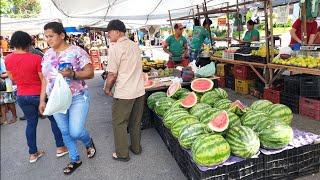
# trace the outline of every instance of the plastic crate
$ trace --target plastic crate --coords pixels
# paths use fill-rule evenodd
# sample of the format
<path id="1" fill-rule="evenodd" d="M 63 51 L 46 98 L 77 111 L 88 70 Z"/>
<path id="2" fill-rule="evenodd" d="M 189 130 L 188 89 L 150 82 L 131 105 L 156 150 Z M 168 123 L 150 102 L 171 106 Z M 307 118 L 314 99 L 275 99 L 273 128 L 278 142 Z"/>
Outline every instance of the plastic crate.
<path id="1" fill-rule="evenodd" d="M 303 76 L 299 75 L 294 75 L 296 76 L 284 76 L 284 92 L 287 93 L 296 95 L 300 95 L 300 85 L 301 77 Z"/>
<path id="2" fill-rule="evenodd" d="M 253 179 L 255 180 L 264 179 L 265 175 L 264 166 L 263 155 L 261 155 L 257 158 L 249 158 L 243 161 L 227 166 L 227 170 L 228 174 L 229 174 L 228 179 Z"/>
<path id="3" fill-rule="evenodd" d="M 264 92 L 265 84 L 265 83 L 258 78 L 255 80 L 255 86 L 256 90 L 257 90 L 262 93 Z"/>
<path id="4" fill-rule="evenodd" d="M 300 97 L 299 107 L 300 111 L 300 114 L 311 118 L 316 120 L 320 121 L 320 100 L 313 99 L 302 97 Z"/>
<path id="5" fill-rule="evenodd" d="M 235 80 L 233 76 L 226 76 L 225 80 L 226 78 L 226 83 L 225 84 L 226 88 L 231 88 L 229 89 L 235 90 Z"/>
<path id="6" fill-rule="evenodd" d="M 320 98 L 320 76 L 304 76 L 306 77 L 301 77 L 300 88 L 300 95 L 306 97 Z"/>
<path id="7" fill-rule="evenodd" d="M 235 65 L 233 71 L 234 69 L 234 76 L 236 79 L 245 80 L 252 79 L 254 76 L 255 78 L 255 76 L 254 72 L 250 69 L 251 68 L 247 66 L 243 66 Z"/>
<path id="8" fill-rule="evenodd" d="M 241 94 L 245 94 L 243 95 L 249 94 L 249 88 L 254 86 L 254 80 L 245 80 L 235 79 L 235 91 Z"/>
<path id="9" fill-rule="evenodd" d="M 254 62 L 266 64 L 267 62 L 267 61 L 266 57 L 255 56 L 251 56 L 249 59 L 250 62 Z"/>
<path id="10" fill-rule="evenodd" d="M 223 63 L 219 63 L 218 65 L 217 63 L 217 70 L 216 75 L 222 77 L 220 76 L 225 76 L 226 75 L 225 70 L 225 66 L 227 65 Z"/>
<path id="11" fill-rule="evenodd" d="M 225 88 L 225 85 L 226 81 L 225 77 L 219 77 L 221 78 L 217 79 L 218 83 L 218 87 L 223 88 Z"/>
<path id="12" fill-rule="evenodd" d="M 233 71 L 234 65 L 230 64 L 226 64 L 225 67 L 225 76 L 234 76 Z"/>
<path id="13" fill-rule="evenodd" d="M 268 100 L 276 104 L 276 103 L 280 103 L 280 93 L 281 91 L 275 89 L 269 88 L 268 89 L 264 89 L 263 98 L 264 99 Z"/>
<path id="14" fill-rule="evenodd" d="M 281 92 L 280 95 L 280 103 L 285 105 L 289 107 L 292 111 L 294 113 L 298 114 L 299 112 L 299 103 L 300 97 L 299 95 L 291 94 L 285 92 Z"/>

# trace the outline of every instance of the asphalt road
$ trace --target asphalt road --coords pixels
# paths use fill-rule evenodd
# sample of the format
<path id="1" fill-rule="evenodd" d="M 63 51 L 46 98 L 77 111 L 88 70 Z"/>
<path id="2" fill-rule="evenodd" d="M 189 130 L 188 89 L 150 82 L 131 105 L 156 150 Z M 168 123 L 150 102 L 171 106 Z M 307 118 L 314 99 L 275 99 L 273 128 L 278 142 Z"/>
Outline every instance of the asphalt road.
<path id="1" fill-rule="evenodd" d="M 162 180 L 160 179 L 181 180 L 186 179 L 180 170 L 174 159 L 165 146 L 155 129 L 147 129 L 142 131 L 142 145 L 143 151 L 141 155 L 130 154 L 131 160 L 126 163 L 114 161 L 111 156 L 114 150 L 112 126 L 111 121 L 111 106 L 112 98 L 104 96 L 102 90 L 103 82 L 98 72 L 94 79 L 87 81 L 89 86 L 91 97 L 91 103 L 89 115 L 87 123 L 87 127 L 95 142 L 97 150 L 97 156 L 93 159 L 88 159 L 85 155 L 85 147 L 80 143 L 78 143 L 83 163 L 81 167 L 70 176 L 64 176 L 62 170 L 69 161 L 67 156 L 60 158 L 55 158 L 55 146 L 53 136 L 51 132 L 50 124 L 48 120 L 39 120 L 37 135 L 38 148 L 45 151 L 47 153 L 33 165 L 28 162 L 28 150 L 25 135 L 25 131 L 26 121 L 20 121 L 11 125 L 1 126 L 1 180 L 40 180 L 44 179 L 48 180 L 65 179 L 82 179 L 139 180 Z M 320 121 L 315 121 L 295 114 L 293 125 L 301 129 L 315 133 L 320 134 Z M 231 100 L 238 99 L 250 105 L 252 101 L 257 99 L 250 96 L 239 96 L 231 91 L 229 92 Z M 320 173 L 305 177 L 301 179 L 320 179 Z M 18 107 L 18 111 L 21 116 L 21 111 Z"/>

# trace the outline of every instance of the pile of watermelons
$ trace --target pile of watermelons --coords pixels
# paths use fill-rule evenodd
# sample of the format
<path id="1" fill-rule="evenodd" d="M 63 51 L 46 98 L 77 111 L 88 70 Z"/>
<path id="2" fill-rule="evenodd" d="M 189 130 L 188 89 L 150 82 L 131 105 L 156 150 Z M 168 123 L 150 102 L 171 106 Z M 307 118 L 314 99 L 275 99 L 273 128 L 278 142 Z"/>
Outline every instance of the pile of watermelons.
<path id="1" fill-rule="evenodd" d="M 149 96 L 147 100 L 148 107 L 156 112 L 163 120 L 164 126 L 171 130 L 172 135 L 179 140 L 180 146 L 186 149 L 191 149 L 193 160 L 198 164 L 204 166 L 211 166 L 220 164 L 227 160 L 231 154 L 243 158 L 249 158 L 257 154 L 260 147 L 267 149 L 281 149 L 288 145 L 293 139 L 293 131 L 290 125 L 293 118 L 292 112 L 289 107 L 281 104 L 274 104 L 267 100 L 260 100 L 256 101 L 249 107 L 245 107 L 239 100 L 232 102 L 228 99 L 228 95 L 225 90 L 218 88 L 213 88 L 213 83 L 210 79 L 202 78 L 192 80 L 191 85 L 192 92 L 184 88 L 178 83 L 173 83 L 168 89 L 167 93 L 163 92 L 156 92 Z"/>

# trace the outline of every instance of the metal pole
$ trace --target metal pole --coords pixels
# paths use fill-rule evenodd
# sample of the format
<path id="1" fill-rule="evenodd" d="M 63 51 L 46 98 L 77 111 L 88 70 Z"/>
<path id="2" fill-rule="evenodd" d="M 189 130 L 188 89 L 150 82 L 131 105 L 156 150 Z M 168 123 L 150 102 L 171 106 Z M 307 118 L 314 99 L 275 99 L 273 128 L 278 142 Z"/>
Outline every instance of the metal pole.
<path id="1" fill-rule="evenodd" d="M 196 8 L 197 6 L 197 12 L 199 22 L 200 20 L 199 7 L 197 4 Z"/>
<path id="2" fill-rule="evenodd" d="M 301 35 L 302 45 L 304 45 L 308 44 L 307 39 L 307 30 L 306 23 L 307 25 L 306 20 L 307 22 L 306 15 L 306 3 L 308 1 L 306 1 L 303 3 L 302 4 L 301 10 L 300 13 L 301 11 L 300 16 L 302 21 L 301 26 L 302 31 L 301 32 L 302 34 Z"/>
<path id="3" fill-rule="evenodd" d="M 239 18 L 239 1 L 238 0 L 236 1 L 237 5 L 236 3 L 237 15 L 238 22 L 237 27 L 237 31 L 239 32 L 238 39 L 240 39 L 240 33 L 241 35 L 240 26 L 241 20 Z"/>
<path id="4" fill-rule="evenodd" d="M 170 10 L 168 10 L 169 14 L 169 18 L 172 31 L 172 35 L 174 33 L 173 24 L 172 23 Z"/>
<path id="5" fill-rule="evenodd" d="M 229 13 L 229 2 L 227 2 L 227 36 L 229 39 L 230 35 L 230 28 Z M 230 45 L 230 41 L 229 40 L 227 46 L 229 49 Z"/>
<path id="6" fill-rule="evenodd" d="M 270 14 L 269 12 L 270 16 L 270 32 L 271 40 L 270 38 L 271 42 L 271 54 L 270 52 L 271 57 L 268 62 L 268 63 L 272 61 L 270 60 L 273 60 L 274 56 L 274 52 L 273 50 L 275 46 L 274 42 L 273 29 L 273 16 L 272 18 L 273 10 L 272 1 L 269 1 L 269 10 Z"/>
<path id="7" fill-rule="evenodd" d="M 207 12 L 206 0 L 204 0 L 203 9 L 203 10 L 205 13 L 205 20 L 208 19 L 209 19 Z M 210 24 L 209 26 L 209 30 L 210 38 L 211 47 L 213 50 L 213 44 L 211 31 Z"/>

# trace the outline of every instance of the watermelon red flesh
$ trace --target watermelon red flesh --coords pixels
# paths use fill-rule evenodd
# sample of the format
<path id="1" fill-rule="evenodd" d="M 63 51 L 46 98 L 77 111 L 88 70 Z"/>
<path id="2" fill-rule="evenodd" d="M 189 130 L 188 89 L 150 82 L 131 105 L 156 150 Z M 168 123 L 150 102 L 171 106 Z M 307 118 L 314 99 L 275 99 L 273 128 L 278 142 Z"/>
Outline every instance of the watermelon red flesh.
<path id="1" fill-rule="evenodd" d="M 197 97 L 195 93 L 194 92 L 190 92 L 181 102 L 181 106 L 186 108 L 190 108 L 194 106 L 197 102 Z"/>
<path id="2" fill-rule="evenodd" d="M 213 131 L 218 132 L 222 132 L 227 129 L 229 124 L 229 120 L 228 115 L 226 111 L 222 111 L 222 112 L 208 123 L 208 127 Z"/>
<path id="3" fill-rule="evenodd" d="M 212 89 L 214 84 L 213 84 L 212 80 L 205 78 L 200 78 L 193 80 L 191 83 L 191 89 L 196 92 L 206 92 Z"/>
<path id="4" fill-rule="evenodd" d="M 153 80 L 147 80 L 146 82 L 145 80 L 144 87 L 146 89 L 153 87 L 154 85 L 155 84 Z"/>
<path id="5" fill-rule="evenodd" d="M 240 109 L 240 110 L 244 110 L 246 107 L 246 106 L 242 104 L 240 100 L 236 100 L 235 102 L 231 103 L 230 107 L 236 107 Z"/>
<path id="6" fill-rule="evenodd" d="M 170 97 L 174 95 L 181 87 L 181 84 L 177 82 L 173 83 L 172 83 L 169 87 L 167 91 L 167 96 Z"/>

